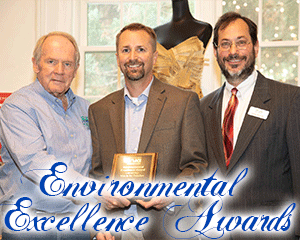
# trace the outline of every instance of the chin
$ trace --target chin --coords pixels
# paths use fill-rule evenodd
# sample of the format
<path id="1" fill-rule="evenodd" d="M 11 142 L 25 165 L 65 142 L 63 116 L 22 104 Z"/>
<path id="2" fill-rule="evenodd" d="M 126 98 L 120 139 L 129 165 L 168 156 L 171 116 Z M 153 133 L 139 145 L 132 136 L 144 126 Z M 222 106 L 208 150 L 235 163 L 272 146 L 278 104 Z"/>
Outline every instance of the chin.
<path id="1" fill-rule="evenodd" d="M 51 89 L 52 92 L 58 94 L 56 95 L 60 95 L 66 92 L 66 90 L 64 89 L 59 89 L 55 88 L 57 89 Z"/>
<path id="2" fill-rule="evenodd" d="M 233 67 L 231 66 L 227 66 L 226 69 L 230 74 L 239 74 L 243 70 L 245 66 L 243 65 L 241 66 Z"/>
<path id="3" fill-rule="evenodd" d="M 231 71 L 228 71 L 228 73 L 229 73 L 231 77 L 236 77 L 240 75 L 242 71 L 242 70 L 238 71 L 233 71 L 235 72 Z"/>

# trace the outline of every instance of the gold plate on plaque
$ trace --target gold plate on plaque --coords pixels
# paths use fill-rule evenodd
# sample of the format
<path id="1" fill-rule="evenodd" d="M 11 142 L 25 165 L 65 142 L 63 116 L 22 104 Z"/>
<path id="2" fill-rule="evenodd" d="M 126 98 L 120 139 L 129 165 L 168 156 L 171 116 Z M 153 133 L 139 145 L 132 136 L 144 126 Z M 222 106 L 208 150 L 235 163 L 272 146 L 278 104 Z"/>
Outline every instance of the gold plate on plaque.
<path id="1" fill-rule="evenodd" d="M 115 154 L 114 157 L 111 176 L 114 179 L 128 181 L 150 182 L 154 180 L 156 172 L 157 162 L 157 153 L 137 153 L 135 154 Z"/>

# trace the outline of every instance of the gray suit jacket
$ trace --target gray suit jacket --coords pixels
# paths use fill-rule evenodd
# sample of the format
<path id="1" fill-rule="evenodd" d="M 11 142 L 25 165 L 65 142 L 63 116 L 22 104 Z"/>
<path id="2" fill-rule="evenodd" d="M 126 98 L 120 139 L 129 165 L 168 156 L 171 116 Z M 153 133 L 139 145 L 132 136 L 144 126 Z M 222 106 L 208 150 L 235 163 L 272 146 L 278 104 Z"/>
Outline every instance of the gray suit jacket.
<path id="1" fill-rule="evenodd" d="M 290 85 L 285 84 L 265 78 L 262 74 L 258 73 L 258 77 L 251 100 L 238 137 L 228 169 L 226 168 L 222 142 L 221 121 L 221 115 L 222 101 L 224 86 L 200 100 L 200 107 L 202 116 L 204 120 L 207 145 L 207 153 L 209 161 L 208 172 L 214 172 L 217 168 L 219 173 L 224 178 L 229 178 L 235 176 L 243 169 L 248 167 L 249 169 L 247 180 L 227 205 L 228 209 L 235 209 L 230 213 L 236 213 L 237 208 L 245 212 L 250 211 L 258 213 L 261 211 L 274 211 L 281 206 L 287 207 L 291 201 L 298 203 L 300 190 L 300 88 Z M 269 115 L 266 120 L 248 115 L 248 110 L 252 106 L 269 111 Z M 297 219 L 300 211 L 294 212 L 293 217 L 296 234 L 300 235 L 299 223 Z M 292 235 L 286 239 L 294 239 Z M 276 239 L 271 237 L 266 239 Z M 258 236 L 253 239 L 259 239 Z M 278 239 L 285 239 L 281 237 Z"/>
<path id="2" fill-rule="evenodd" d="M 198 95 L 192 92 L 182 90 L 154 79 L 150 91 L 145 114 L 138 151 L 139 153 L 154 152 L 158 152 L 158 163 L 157 167 L 156 180 L 166 179 L 170 182 L 176 179 L 193 179 L 195 176 L 204 172 L 207 165 L 205 153 L 204 132 L 202 119 L 200 113 Z M 89 119 L 92 136 L 93 150 L 91 175 L 100 180 L 104 177 L 110 175 L 114 153 L 125 153 L 125 126 L 124 113 L 125 109 L 124 96 L 124 89 L 111 94 L 90 106 L 89 111 Z M 138 207 L 139 216 L 145 215 L 150 215 L 150 228 L 143 232 L 145 239 L 169 239 L 162 228 L 164 211 L 158 211 L 154 209 L 146 210 Z"/>

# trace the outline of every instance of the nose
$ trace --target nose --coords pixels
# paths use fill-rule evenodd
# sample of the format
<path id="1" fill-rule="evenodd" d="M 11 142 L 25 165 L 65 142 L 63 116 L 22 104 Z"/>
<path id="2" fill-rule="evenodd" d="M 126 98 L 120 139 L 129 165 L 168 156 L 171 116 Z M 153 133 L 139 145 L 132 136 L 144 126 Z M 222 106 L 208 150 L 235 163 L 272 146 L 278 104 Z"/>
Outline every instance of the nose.
<path id="1" fill-rule="evenodd" d="M 136 52 L 137 51 L 133 50 L 130 52 L 130 56 L 129 56 L 131 60 L 137 59 L 136 58 Z"/>
<path id="2" fill-rule="evenodd" d="M 55 73 L 59 74 L 63 74 L 64 70 L 64 68 L 63 63 L 60 62 L 56 64 L 55 69 Z"/>
<path id="3" fill-rule="evenodd" d="M 235 54 L 238 50 L 236 45 L 235 42 L 232 42 L 231 46 L 230 47 L 229 51 L 231 54 Z"/>

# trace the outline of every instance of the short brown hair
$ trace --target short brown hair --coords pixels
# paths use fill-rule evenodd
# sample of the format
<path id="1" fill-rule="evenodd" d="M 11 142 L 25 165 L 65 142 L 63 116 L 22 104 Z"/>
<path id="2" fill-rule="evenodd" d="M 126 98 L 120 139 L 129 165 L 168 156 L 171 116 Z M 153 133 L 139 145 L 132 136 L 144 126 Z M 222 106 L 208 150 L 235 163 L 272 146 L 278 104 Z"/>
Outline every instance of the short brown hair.
<path id="1" fill-rule="evenodd" d="M 234 12 L 228 12 L 224 14 L 218 19 L 218 20 L 215 26 L 214 31 L 213 45 L 215 49 L 216 49 L 218 45 L 219 31 L 219 30 L 223 30 L 231 23 L 237 20 L 237 19 L 241 19 L 247 24 L 249 29 L 249 33 L 251 37 L 252 44 L 255 45 L 257 42 L 258 41 L 257 36 L 257 25 L 250 19 L 241 15 L 241 14 Z"/>
<path id="2" fill-rule="evenodd" d="M 38 64 L 39 64 L 41 57 L 42 52 L 42 48 L 43 44 L 48 37 L 53 36 L 60 36 L 64 37 L 70 41 L 74 47 L 75 49 L 75 67 L 77 67 L 79 66 L 80 58 L 80 54 L 78 46 L 73 36 L 67 33 L 58 31 L 53 31 L 55 32 L 51 32 L 46 35 L 42 36 L 37 42 L 33 53 L 33 56 L 37 63 Z"/>
<path id="3" fill-rule="evenodd" d="M 140 23 L 132 23 L 126 26 L 117 34 L 116 39 L 116 48 L 118 52 L 118 48 L 120 36 L 123 32 L 127 30 L 132 31 L 144 31 L 148 33 L 152 40 L 152 44 L 153 52 L 157 51 L 156 50 L 156 44 L 157 38 L 156 34 L 153 29 Z"/>

